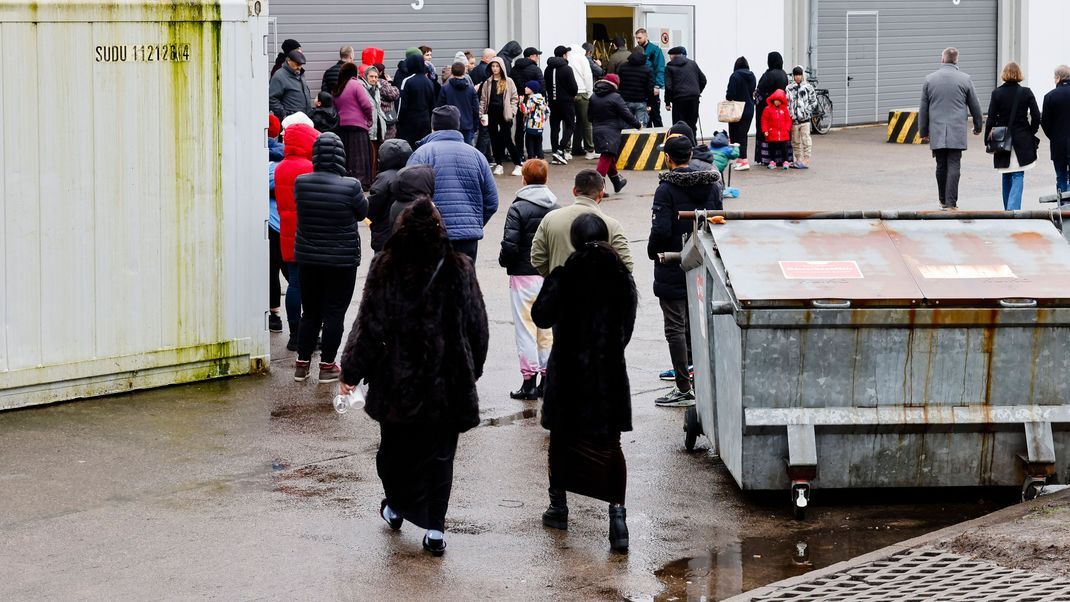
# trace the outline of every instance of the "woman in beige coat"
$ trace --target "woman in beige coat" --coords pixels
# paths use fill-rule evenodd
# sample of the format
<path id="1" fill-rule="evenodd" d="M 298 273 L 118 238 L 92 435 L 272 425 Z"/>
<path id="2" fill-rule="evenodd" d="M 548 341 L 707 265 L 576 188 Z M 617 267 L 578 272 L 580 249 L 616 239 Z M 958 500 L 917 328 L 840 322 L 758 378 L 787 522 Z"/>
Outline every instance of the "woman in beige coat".
<path id="1" fill-rule="evenodd" d="M 490 77 L 481 85 L 480 96 L 480 107 L 482 123 L 488 127 L 491 140 L 494 158 L 494 175 L 501 175 L 505 172 L 502 166 L 506 149 L 514 165 L 513 176 L 520 176 L 522 167 L 519 154 L 510 131 L 516 114 L 519 100 L 517 89 L 514 83 L 506 74 L 504 61 L 499 57 L 495 57 L 489 65 Z"/>

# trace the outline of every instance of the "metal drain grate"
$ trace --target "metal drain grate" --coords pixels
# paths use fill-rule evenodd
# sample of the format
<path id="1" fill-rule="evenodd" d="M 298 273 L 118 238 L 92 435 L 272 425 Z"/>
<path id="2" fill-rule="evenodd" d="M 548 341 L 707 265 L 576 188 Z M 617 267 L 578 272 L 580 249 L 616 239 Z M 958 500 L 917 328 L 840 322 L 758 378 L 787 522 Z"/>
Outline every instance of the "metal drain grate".
<path id="1" fill-rule="evenodd" d="M 861 602 L 893 601 L 898 602 L 991 601 L 1006 602 L 1070 602 L 1070 581 L 1008 568 L 929 548 L 921 548 L 908 551 L 874 562 L 753 599 L 754 601 Z"/>

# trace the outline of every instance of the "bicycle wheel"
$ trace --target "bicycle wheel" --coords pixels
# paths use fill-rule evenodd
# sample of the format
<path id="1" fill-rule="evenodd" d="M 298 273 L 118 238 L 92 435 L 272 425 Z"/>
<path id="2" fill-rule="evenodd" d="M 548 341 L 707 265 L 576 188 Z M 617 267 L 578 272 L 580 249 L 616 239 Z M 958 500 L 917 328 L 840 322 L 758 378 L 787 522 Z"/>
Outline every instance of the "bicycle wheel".
<path id="1" fill-rule="evenodd" d="M 831 100 L 828 96 L 820 95 L 817 100 L 817 110 L 815 110 L 812 120 L 812 125 L 815 133 L 823 135 L 829 132 L 832 125 L 833 105 Z"/>

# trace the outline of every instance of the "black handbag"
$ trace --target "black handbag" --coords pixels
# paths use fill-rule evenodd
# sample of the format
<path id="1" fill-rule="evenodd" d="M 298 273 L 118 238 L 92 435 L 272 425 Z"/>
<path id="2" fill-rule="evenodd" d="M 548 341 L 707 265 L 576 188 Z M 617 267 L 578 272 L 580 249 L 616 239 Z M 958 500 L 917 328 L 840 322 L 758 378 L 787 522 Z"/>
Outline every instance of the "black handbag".
<path id="1" fill-rule="evenodd" d="M 993 154 L 999 152 L 1011 152 L 1013 149 L 1013 138 L 1010 125 L 1006 126 L 999 126 L 991 128 L 986 144 L 986 153 Z M 1016 90 L 1009 117 L 1008 123 L 1011 125 L 1016 117 L 1018 102 L 1021 92 L 1021 88 Z"/>

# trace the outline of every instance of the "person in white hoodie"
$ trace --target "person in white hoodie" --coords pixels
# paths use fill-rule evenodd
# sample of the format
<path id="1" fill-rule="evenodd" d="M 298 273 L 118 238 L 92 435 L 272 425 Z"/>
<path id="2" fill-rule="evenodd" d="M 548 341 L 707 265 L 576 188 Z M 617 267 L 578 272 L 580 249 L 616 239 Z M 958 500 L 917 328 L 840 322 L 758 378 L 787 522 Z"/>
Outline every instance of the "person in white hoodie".
<path id="1" fill-rule="evenodd" d="M 594 153 L 594 146 L 592 126 L 587 116 L 589 99 L 594 89 L 594 79 L 590 64 L 584 53 L 580 52 L 569 53 L 568 60 L 570 66 L 573 70 L 577 84 L 578 92 L 575 98 L 576 120 L 576 134 L 573 138 L 573 155 L 585 155 L 588 160 L 598 159 L 598 155 Z M 575 44 L 570 47 L 581 48 Z"/>

